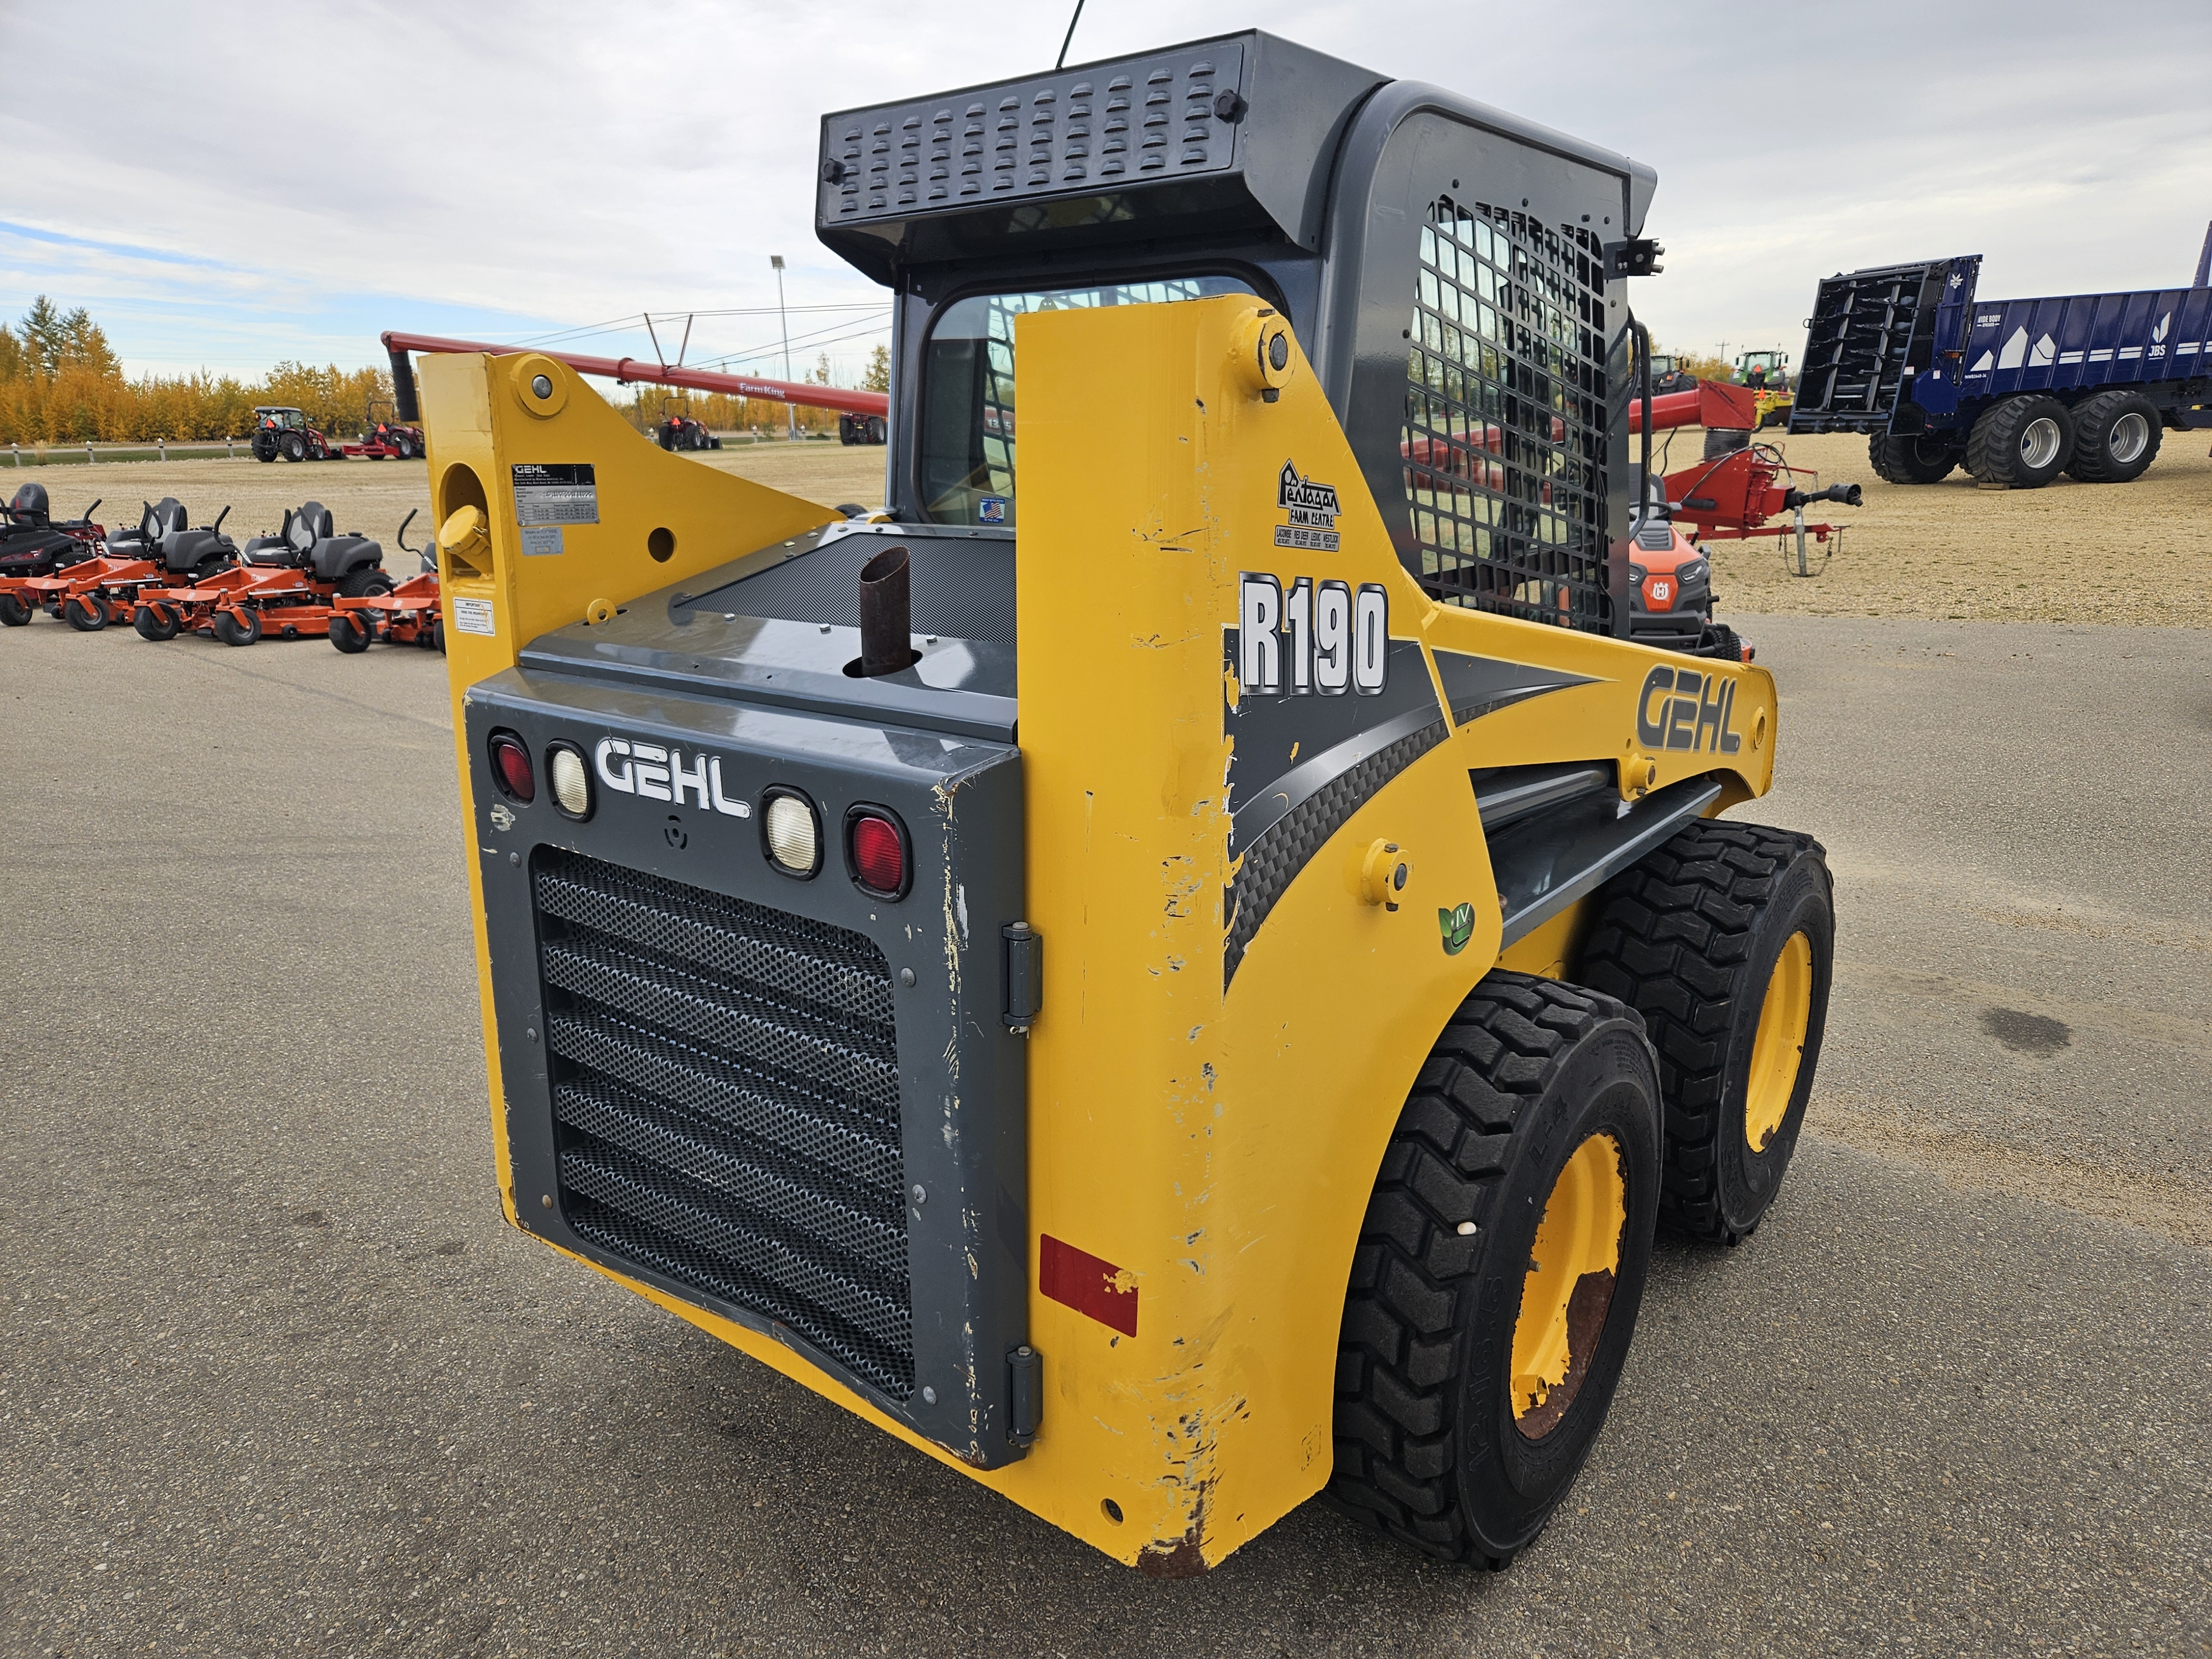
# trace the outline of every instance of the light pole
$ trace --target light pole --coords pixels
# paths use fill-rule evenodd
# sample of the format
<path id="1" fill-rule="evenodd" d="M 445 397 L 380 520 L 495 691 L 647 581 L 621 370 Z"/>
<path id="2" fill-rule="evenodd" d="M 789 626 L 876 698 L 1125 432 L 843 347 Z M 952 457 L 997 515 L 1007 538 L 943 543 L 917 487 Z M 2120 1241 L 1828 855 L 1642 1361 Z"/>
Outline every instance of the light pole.
<path id="1" fill-rule="evenodd" d="M 782 335 L 784 377 L 787 383 L 792 378 L 792 368 L 789 349 L 787 316 L 785 308 L 783 276 L 785 263 L 781 254 L 771 255 L 771 264 L 776 275 L 779 301 L 779 313 Z M 795 406 L 787 402 L 787 430 L 789 438 L 793 441 L 797 439 Z"/>

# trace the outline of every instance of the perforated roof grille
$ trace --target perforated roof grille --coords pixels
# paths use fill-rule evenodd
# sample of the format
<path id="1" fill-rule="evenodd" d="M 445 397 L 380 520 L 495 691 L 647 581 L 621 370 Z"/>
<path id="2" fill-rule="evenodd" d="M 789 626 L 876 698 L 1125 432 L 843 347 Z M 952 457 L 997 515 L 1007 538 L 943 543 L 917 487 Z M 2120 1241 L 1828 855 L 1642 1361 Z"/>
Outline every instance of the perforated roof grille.
<path id="1" fill-rule="evenodd" d="M 1606 590 L 1607 427 L 1605 368 L 1605 276 L 1601 243 L 1583 227 L 1549 227 L 1530 214 L 1439 198 L 1422 229 L 1404 434 L 1405 477 L 1423 586 L 1441 601 L 1598 632 L 1612 632 L 1612 604 Z"/>
<path id="2" fill-rule="evenodd" d="M 872 941 L 844 929 L 548 848 L 532 864 L 563 1217 L 580 1237 L 609 1254 L 782 1324 L 871 1385 L 902 1400 L 911 1395 L 914 1367 L 897 1060 L 888 964 Z"/>

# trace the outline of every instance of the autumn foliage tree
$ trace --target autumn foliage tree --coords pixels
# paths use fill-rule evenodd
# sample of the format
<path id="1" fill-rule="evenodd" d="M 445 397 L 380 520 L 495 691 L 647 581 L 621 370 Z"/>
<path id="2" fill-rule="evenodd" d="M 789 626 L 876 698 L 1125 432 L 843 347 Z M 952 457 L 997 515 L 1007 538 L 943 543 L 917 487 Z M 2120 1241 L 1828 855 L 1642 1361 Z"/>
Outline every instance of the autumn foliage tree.
<path id="1" fill-rule="evenodd" d="M 315 425 L 337 436 L 358 435 L 370 400 L 392 395 L 388 372 L 374 368 L 348 370 L 283 362 L 254 385 L 208 374 L 127 379 L 103 331 L 82 307 L 65 311 L 41 295 L 14 328 L 0 325 L 0 442 L 30 445 L 208 440 L 245 435 L 252 430 L 256 404 L 287 404 L 301 408 Z"/>

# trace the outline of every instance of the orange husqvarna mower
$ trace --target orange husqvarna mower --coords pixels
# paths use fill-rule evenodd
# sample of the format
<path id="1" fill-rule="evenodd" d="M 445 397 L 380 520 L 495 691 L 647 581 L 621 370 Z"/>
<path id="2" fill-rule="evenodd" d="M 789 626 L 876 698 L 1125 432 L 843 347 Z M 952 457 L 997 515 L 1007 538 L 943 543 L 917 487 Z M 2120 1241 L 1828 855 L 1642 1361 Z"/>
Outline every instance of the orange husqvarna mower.
<path id="1" fill-rule="evenodd" d="M 227 506 L 212 526 L 190 526 L 186 509 L 172 496 L 155 503 L 145 503 L 138 527 L 106 538 L 102 554 L 22 584 L 27 599 L 79 632 L 99 632 L 118 616 L 131 612 L 140 590 L 184 576 L 197 580 L 222 569 L 236 557 L 235 545 L 220 527 L 229 509 Z"/>
<path id="2" fill-rule="evenodd" d="M 356 534 L 336 534 L 331 512 L 319 502 L 311 501 L 288 511 L 277 533 L 249 539 L 237 564 L 185 587 L 143 590 L 137 596 L 133 626 L 147 640 L 169 640 L 181 631 L 204 632 L 230 646 L 252 645 L 268 631 L 286 638 L 325 635 L 338 598 L 389 593 L 393 585 L 383 570 L 381 544 Z"/>
<path id="3" fill-rule="evenodd" d="M 101 503 L 96 500 L 79 520 L 55 520 L 51 514 L 48 494 L 42 484 L 33 482 L 22 484 L 6 505 L 0 507 L 0 623 L 12 628 L 25 625 L 44 600 L 26 585 L 100 556 L 103 548 L 106 531 L 90 517 Z"/>
<path id="4" fill-rule="evenodd" d="M 410 644 L 442 653 L 444 648 L 441 590 L 434 550 L 430 548 L 410 549 L 404 537 L 416 512 L 411 510 L 400 526 L 395 539 L 401 551 L 417 555 L 421 570 L 386 593 L 337 597 L 332 603 L 335 612 L 328 623 L 328 635 L 332 645 L 343 653 L 358 653 L 380 637 L 390 644 Z"/>

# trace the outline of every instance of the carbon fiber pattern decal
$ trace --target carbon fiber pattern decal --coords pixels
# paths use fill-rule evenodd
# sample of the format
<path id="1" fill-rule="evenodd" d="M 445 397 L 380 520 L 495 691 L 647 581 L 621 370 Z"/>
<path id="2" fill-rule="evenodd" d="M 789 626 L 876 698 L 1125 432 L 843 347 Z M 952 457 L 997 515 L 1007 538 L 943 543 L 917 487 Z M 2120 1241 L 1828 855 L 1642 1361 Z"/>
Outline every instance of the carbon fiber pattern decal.
<path id="1" fill-rule="evenodd" d="M 1353 813 L 1387 783 L 1444 739 L 1449 728 L 1440 718 L 1369 756 L 1320 788 L 1261 835 L 1244 857 L 1227 894 L 1229 925 L 1224 955 L 1224 986 L 1225 991 L 1258 929 L 1297 873 Z"/>

